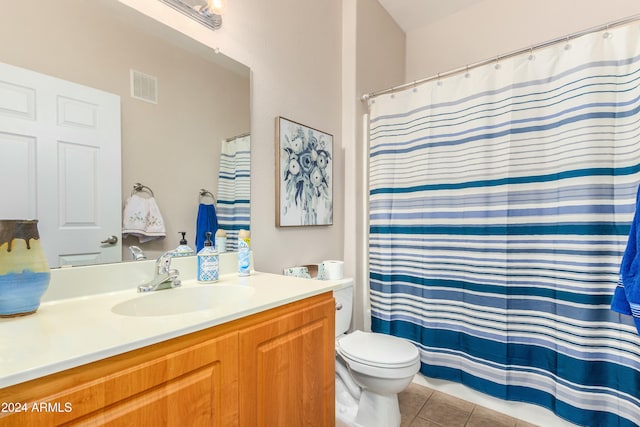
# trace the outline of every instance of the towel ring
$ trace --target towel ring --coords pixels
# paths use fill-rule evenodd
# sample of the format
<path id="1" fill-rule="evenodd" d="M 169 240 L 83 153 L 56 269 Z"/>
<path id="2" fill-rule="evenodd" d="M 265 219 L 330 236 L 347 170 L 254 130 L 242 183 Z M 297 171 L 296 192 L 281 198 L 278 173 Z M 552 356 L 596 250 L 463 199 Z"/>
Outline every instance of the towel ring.
<path id="1" fill-rule="evenodd" d="M 209 191 L 205 189 L 201 189 L 199 195 L 199 200 L 202 201 L 202 198 L 208 196 L 212 198 L 215 203 L 216 201 L 216 199 L 214 195 Z"/>
<path id="2" fill-rule="evenodd" d="M 153 192 L 149 187 L 144 185 L 140 183 L 135 183 L 133 186 L 133 191 L 132 189 L 131 196 L 132 196 L 137 192 L 147 191 L 152 195 L 150 196 L 154 197 L 154 193 Z"/>

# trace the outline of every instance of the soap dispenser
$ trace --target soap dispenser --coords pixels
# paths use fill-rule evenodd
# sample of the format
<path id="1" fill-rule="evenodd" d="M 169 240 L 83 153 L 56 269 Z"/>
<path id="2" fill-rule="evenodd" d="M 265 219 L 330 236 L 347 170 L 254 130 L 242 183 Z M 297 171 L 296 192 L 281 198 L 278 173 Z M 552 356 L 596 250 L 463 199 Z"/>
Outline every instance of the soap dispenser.
<path id="1" fill-rule="evenodd" d="M 219 255 L 212 243 L 211 238 L 212 232 L 206 232 L 206 239 L 204 243 L 204 247 L 197 253 L 197 280 L 204 283 L 215 282 L 219 280 Z"/>
<path id="2" fill-rule="evenodd" d="M 186 238 L 185 239 L 186 232 L 178 232 L 183 235 L 182 236 L 181 241 L 180 239 L 179 245 L 175 250 L 174 252 L 176 257 L 183 256 L 191 256 L 195 254 L 194 250 L 190 247 L 188 246 Z"/>

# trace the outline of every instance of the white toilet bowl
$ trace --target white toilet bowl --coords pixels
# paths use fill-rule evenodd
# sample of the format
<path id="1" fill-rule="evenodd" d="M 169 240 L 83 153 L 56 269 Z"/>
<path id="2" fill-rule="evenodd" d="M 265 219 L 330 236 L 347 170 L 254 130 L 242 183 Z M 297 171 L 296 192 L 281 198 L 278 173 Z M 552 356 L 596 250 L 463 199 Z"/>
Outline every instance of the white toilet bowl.
<path id="1" fill-rule="evenodd" d="M 397 395 L 409 385 L 420 367 L 420 359 L 417 347 L 408 341 L 401 338 L 379 333 L 356 331 L 346 334 L 351 319 L 353 288 L 353 281 L 333 293 L 339 307 L 336 312 L 336 418 L 349 426 L 366 427 L 398 427 L 401 421 Z"/>
<path id="2" fill-rule="evenodd" d="M 417 348 L 406 340 L 383 334 L 356 331 L 338 338 L 336 342 L 337 365 L 345 366 L 350 378 L 345 378 L 344 370 L 337 368 L 336 372 L 343 384 L 347 385 L 351 379 L 359 389 L 359 393 L 354 391 L 353 383 L 347 389 L 353 398 L 353 402 L 337 402 L 336 408 L 342 409 L 343 414 L 337 414 L 341 421 L 354 426 L 371 427 L 396 427 L 400 425 L 400 414 L 397 395 L 409 385 L 421 366 Z M 357 410 L 352 407 L 357 403 Z M 351 409 L 346 410 L 350 403 Z"/>

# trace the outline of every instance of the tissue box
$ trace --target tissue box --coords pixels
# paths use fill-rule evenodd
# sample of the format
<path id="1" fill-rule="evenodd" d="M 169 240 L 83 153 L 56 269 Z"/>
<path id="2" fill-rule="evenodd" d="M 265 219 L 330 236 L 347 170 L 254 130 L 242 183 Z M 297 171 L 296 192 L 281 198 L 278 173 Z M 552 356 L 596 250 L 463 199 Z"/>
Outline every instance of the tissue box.
<path id="1" fill-rule="evenodd" d="M 311 278 L 316 279 L 318 275 L 318 264 L 310 264 L 303 266 L 306 267 Z"/>
<path id="2" fill-rule="evenodd" d="M 307 265 L 290 267 L 283 269 L 283 274 L 286 276 L 291 276 L 305 278 L 309 278 L 316 279 L 318 275 L 318 264 L 309 264 Z"/>

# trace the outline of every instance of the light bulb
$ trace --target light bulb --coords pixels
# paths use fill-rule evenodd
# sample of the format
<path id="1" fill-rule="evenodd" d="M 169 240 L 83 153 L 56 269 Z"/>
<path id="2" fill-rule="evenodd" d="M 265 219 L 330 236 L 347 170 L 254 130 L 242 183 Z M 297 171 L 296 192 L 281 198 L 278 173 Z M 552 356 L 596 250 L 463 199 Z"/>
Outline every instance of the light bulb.
<path id="1" fill-rule="evenodd" d="M 226 0 L 209 0 L 209 7 L 212 12 L 218 15 L 222 15 L 226 6 Z"/>

